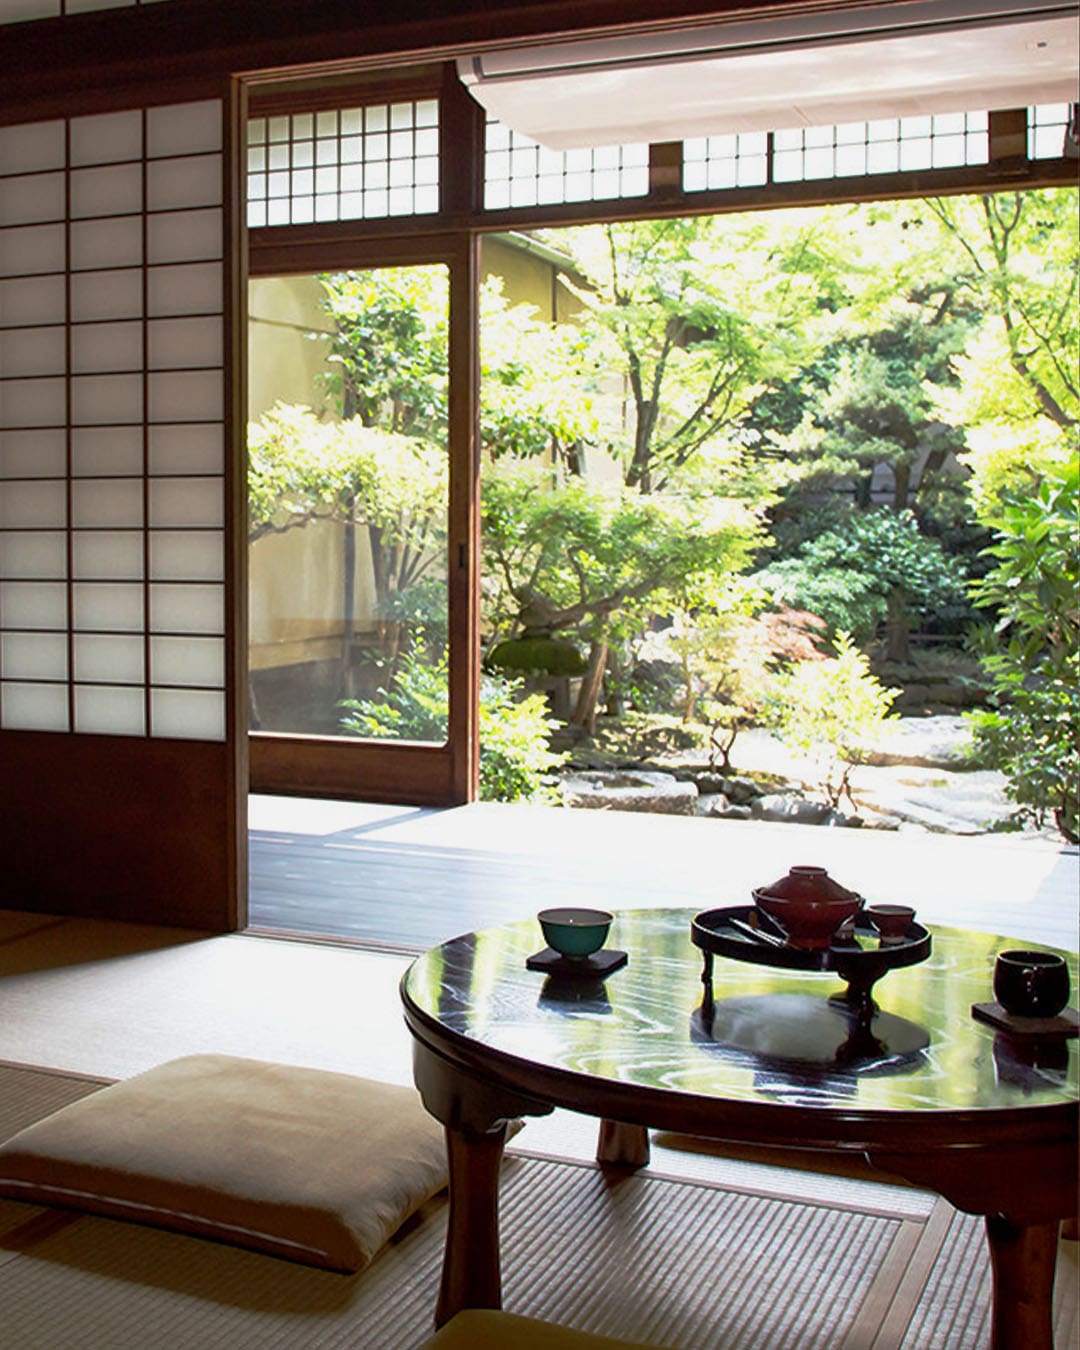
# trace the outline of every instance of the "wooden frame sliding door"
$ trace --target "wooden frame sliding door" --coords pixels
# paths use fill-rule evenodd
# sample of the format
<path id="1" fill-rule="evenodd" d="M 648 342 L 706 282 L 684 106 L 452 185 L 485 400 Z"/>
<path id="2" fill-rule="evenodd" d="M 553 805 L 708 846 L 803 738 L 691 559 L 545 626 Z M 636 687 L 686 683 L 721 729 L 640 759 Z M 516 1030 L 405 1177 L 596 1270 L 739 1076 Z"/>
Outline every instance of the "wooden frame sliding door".
<path id="1" fill-rule="evenodd" d="M 250 737 L 250 778 L 252 791 L 286 793 L 432 805 L 463 803 L 475 797 L 478 772 L 479 583 L 478 458 L 475 422 L 478 390 L 477 346 L 478 238 L 467 232 L 390 241 L 330 240 L 262 245 L 251 250 L 251 278 L 438 264 L 446 268 L 449 285 L 448 328 L 448 482 L 446 538 L 449 712 L 446 739 L 440 744 L 254 730 Z"/>

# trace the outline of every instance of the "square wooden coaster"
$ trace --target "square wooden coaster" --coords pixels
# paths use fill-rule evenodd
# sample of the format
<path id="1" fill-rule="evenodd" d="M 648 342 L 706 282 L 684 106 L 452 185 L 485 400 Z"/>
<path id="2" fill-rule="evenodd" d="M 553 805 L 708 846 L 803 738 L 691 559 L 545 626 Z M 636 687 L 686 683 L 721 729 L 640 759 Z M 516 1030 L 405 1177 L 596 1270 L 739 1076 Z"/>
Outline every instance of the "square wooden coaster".
<path id="1" fill-rule="evenodd" d="M 974 1017 L 1019 1037 L 1051 1039 L 1076 1037 L 1080 1032 L 1080 1014 L 1073 1008 L 1066 1008 L 1058 1016 L 1047 1018 L 1020 1017 L 1007 1013 L 997 1002 L 972 1004 L 971 1012 Z"/>
<path id="2" fill-rule="evenodd" d="M 570 959 L 548 947 L 526 959 L 526 965 L 528 969 L 564 978 L 601 979 L 627 964 L 628 956 L 625 951 L 613 949 L 603 949 L 586 958 Z"/>

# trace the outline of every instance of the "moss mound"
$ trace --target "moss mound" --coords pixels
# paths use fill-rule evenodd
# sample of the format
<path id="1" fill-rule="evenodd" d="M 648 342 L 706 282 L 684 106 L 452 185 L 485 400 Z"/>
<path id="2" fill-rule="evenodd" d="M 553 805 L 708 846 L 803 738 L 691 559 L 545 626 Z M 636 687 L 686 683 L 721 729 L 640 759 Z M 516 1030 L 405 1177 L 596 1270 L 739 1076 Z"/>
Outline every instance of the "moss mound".
<path id="1" fill-rule="evenodd" d="M 581 674 L 586 670 L 586 663 L 581 653 L 573 643 L 564 639 L 545 637 L 513 638 L 498 644 L 489 654 L 486 664 L 498 670 L 523 673 L 562 676 Z"/>

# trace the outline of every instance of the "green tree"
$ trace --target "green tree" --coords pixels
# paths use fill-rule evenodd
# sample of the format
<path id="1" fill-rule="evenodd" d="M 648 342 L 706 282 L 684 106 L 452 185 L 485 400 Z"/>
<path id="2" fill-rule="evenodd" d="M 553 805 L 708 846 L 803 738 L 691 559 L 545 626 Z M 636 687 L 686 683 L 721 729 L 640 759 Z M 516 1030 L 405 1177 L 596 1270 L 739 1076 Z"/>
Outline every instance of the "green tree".
<path id="1" fill-rule="evenodd" d="M 496 464 L 486 480 L 483 502 L 484 544 L 491 613 L 508 635 L 541 638 L 572 634 L 590 645 L 591 658 L 574 720 L 591 727 L 610 640 L 621 625 L 670 607 L 672 595 L 695 573 L 739 571 L 746 564 L 760 536 L 755 514 L 740 502 L 714 500 L 704 502 L 670 493 L 645 495 L 626 486 L 595 487 L 576 477 L 554 484 L 550 468 L 520 463 Z"/>
<path id="2" fill-rule="evenodd" d="M 577 292 L 581 308 L 577 330 L 585 359 L 568 368 L 577 373 L 577 391 L 588 399 L 591 423 L 565 462 L 573 473 L 580 467 L 580 448 L 587 443 L 616 466 L 625 487 L 649 498 L 671 494 L 664 513 L 680 512 L 694 526 L 693 510 L 701 513 L 699 531 L 709 534 L 710 497 L 756 503 L 769 495 L 768 476 L 746 455 L 742 421 L 762 382 L 783 377 L 804 345 L 801 317 L 818 306 L 820 270 L 814 255 L 815 225 L 795 212 L 767 224 L 759 217 L 634 222 L 561 231 L 554 238 L 573 255 L 577 269 L 588 281 Z M 634 633 L 635 617 L 624 596 L 601 625 L 594 609 L 585 635 L 590 642 L 589 669 L 576 719 L 592 725 L 605 669 L 616 670 L 625 641 Z M 647 591 L 635 591 L 640 615 Z"/>
<path id="3" fill-rule="evenodd" d="M 1046 476 L 1035 492 L 1006 491 L 1000 512 L 992 522 L 997 536 L 990 550 L 997 566 L 975 586 L 975 604 L 996 611 L 996 623 L 982 641 L 983 664 L 993 680 L 995 705 L 990 711 L 973 715 L 977 739 L 993 764 L 1008 776 L 1008 793 L 1018 805 L 1018 816 L 1041 823 L 1049 814 L 1068 842 L 1080 842 L 1080 563 L 1076 542 L 1080 531 L 1080 465 L 1076 461 Z"/>
<path id="4" fill-rule="evenodd" d="M 980 311 L 983 320 L 953 364 L 958 383 L 937 392 L 941 415 L 966 426 L 969 449 L 963 460 L 973 472 L 972 491 L 976 509 L 983 518 L 994 513 L 1006 488 L 1036 489 L 1043 475 L 1075 457 L 1080 416 L 1080 221 L 1075 188 L 1061 188 L 964 198 L 936 199 L 925 204 L 927 220 L 937 222 L 940 251 L 952 253 L 957 282 Z"/>
<path id="5" fill-rule="evenodd" d="M 954 274 L 954 266 L 930 245 L 940 234 L 916 201 L 823 208 L 817 230 L 830 244 L 818 250 L 817 275 L 827 289 L 818 313 L 807 322 L 808 342 L 798 367 L 785 382 L 772 382 L 755 400 L 746 422 L 760 456 L 773 463 L 784 484 L 777 508 L 778 544 L 794 547 L 813 532 L 799 529 L 800 517 L 820 510 L 823 495 L 844 491 L 859 509 L 870 508 L 872 480 L 878 500 L 887 489 L 894 509 L 913 509 L 920 518 L 965 510 L 953 453 L 963 447 L 962 424 L 936 405 L 937 390 L 957 383 L 952 361 L 979 320 L 979 307 Z"/>
<path id="6" fill-rule="evenodd" d="M 447 411 L 448 327 L 448 279 L 445 267 L 433 265 L 420 267 L 386 268 L 326 274 L 319 278 L 323 290 L 322 305 L 334 323 L 326 387 L 335 399 L 337 415 L 345 419 L 357 418 L 366 427 L 380 426 L 388 431 L 445 440 Z"/>
<path id="7" fill-rule="evenodd" d="M 906 661 L 909 657 L 910 614 L 939 612 L 945 605 L 962 603 L 965 590 L 961 561 L 946 556 L 939 542 L 922 534 L 912 513 L 882 509 L 850 517 L 846 524 L 803 544 L 793 558 L 776 562 L 756 575 L 757 583 L 771 592 L 777 601 L 820 615 L 834 631 L 850 631 L 860 642 L 870 641 L 880 623 L 885 625 L 887 660 Z"/>
<path id="8" fill-rule="evenodd" d="M 886 328 L 849 339 L 831 349 L 817 366 L 803 394 L 805 405 L 800 421 L 789 434 L 773 433 L 769 444 L 785 457 L 793 483 L 786 495 L 817 493 L 831 484 L 850 485 L 853 504 L 860 510 L 870 510 L 874 503 L 872 490 L 883 467 L 893 509 L 922 511 L 925 499 L 946 486 L 950 463 L 957 473 L 954 456 L 964 448 L 963 431 L 941 418 L 934 399 L 938 383 L 951 382 L 950 360 L 962 347 L 968 324 L 940 320 L 934 325 L 908 315 Z"/>
<path id="9" fill-rule="evenodd" d="M 280 404 L 249 426 L 249 536 L 252 540 L 322 520 L 365 529 L 370 545 L 378 633 L 385 659 L 395 660 L 404 636 L 400 620 L 421 605 L 427 612 L 419 616 L 436 630 L 445 628 L 445 588 L 433 585 L 445 576 L 447 465 L 446 451 L 426 440 L 365 425 L 359 417 L 345 422 L 321 422 L 310 409 Z"/>
<path id="10" fill-rule="evenodd" d="M 322 305 L 334 324 L 322 385 L 331 402 L 318 416 L 312 408 L 276 406 L 248 428 L 249 539 L 323 520 L 343 525 L 341 558 L 344 651 L 348 650 L 357 614 L 356 574 L 365 541 L 372 577 L 375 661 L 393 664 L 417 640 L 441 641 L 446 631 L 446 531 L 448 468 L 446 449 L 448 274 L 443 265 L 332 273 L 319 277 Z"/>
<path id="11" fill-rule="evenodd" d="M 708 446 L 736 436 L 745 414 L 765 382 L 787 374 L 803 344 L 801 319 L 818 304 L 813 222 L 793 212 L 768 223 L 756 216 L 621 223 L 560 232 L 590 284 L 578 292 L 583 309 L 582 328 L 612 376 L 623 383 L 611 393 L 607 437 L 627 485 L 649 493 L 676 482 L 682 469 Z"/>
<path id="12" fill-rule="evenodd" d="M 251 543 L 273 533 L 282 533 L 308 524 L 316 518 L 326 482 L 324 465 L 335 456 L 334 444 L 337 434 L 334 424 L 321 422 L 309 408 L 279 403 L 262 418 L 248 425 L 248 536 Z"/>
<path id="13" fill-rule="evenodd" d="M 448 292 L 445 268 L 411 267 L 323 275 L 323 306 L 334 323 L 326 384 L 341 418 L 358 417 L 365 425 L 445 441 L 447 422 Z M 598 435 L 589 389 L 597 378 L 587 339 L 578 325 L 544 323 L 533 305 L 509 303 L 500 277 L 488 276 L 481 287 L 481 441 L 491 455 L 533 456 L 549 453 L 573 469 L 579 447 Z"/>
<path id="14" fill-rule="evenodd" d="M 1080 421 L 1080 231 L 1077 219 L 1077 199 L 1075 189 L 1047 189 L 927 200 L 925 206 L 960 255 L 962 279 L 1002 339 L 1010 370 L 1017 378 L 1016 391 L 1024 391 L 1023 404 L 1012 415 L 1043 415 L 1062 430 L 1074 429 Z"/>
<path id="15" fill-rule="evenodd" d="M 814 640 L 824 625 L 816 616 L 786 608 L 766 609 L 766 597 L 741 578 L 705 599 L 698 594 L 691 603 L 688 596 L 674 614 L 672 626 L 665 635 L 666 643 L 679 660 L 683 682 L 683 722 L 699 719 L 709 726 L 710 766 L 730 770 L 733 747 L 740 732 L 756 724 L 768 706 L 775 676 L 781 669 L 801 661 L 824 659 Z"/>
<path id="16" fill-rule="evenodd" d="M 511 455 L 526 458 L 548 456 L 566 472 L 579 476 L 583 471 L 583 451 L 603 438 L 596 404 L 603 371 L 595 350 L 580 325 L 545 323 L 531 304 L 511 303 L 505 295 L 502 278 L 488 275 L 480 292 L 481 382 L 480 431 L 483 448 L 493 459 Z"/>

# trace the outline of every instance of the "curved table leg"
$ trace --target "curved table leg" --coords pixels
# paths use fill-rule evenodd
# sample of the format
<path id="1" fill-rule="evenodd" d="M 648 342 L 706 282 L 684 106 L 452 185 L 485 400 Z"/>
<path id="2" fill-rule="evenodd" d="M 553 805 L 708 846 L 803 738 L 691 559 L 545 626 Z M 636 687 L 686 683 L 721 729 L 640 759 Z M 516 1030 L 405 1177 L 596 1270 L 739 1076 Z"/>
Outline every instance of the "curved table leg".
<path id="1" fill-rule="evenodd" d="M 485 1135 L 446 1126 L 449 1178 L 449 1209 L 447 1238 L 440 1291 L 436 1312 L 436 1324 L 440 1326 L 464 1307 L 500 1309 L 501 1305 L 498 1214 L 499 1172 L 503 1156 L 506 1131 L 505 1126 Z"/>
<path id="2" fill-rule="evenodd" d="M 1075 1142 L 1063 1142 L 1037 1147 L 1014 1145 L 981 1150 L 973 1156 L 951 1156 L 949 1151 L 901 1154 L 867 1150 L 866 1157 L 872 1166 L 939 1193 L 959 1210 L 984 1217 L 992 1268 L 992 1350 L 1053 1350 L 1053 1293 L 1060 1222 L 1074 1209 L 1076 1166 Z"/>
<path id="3" fill-rule="evenodd" d="M 498 1218 L 499 1173 L 509 1121 L 523 1115 L 546 1115 L 553 1109 L 549 1103 L 495 1087 L 461 1069 L 418 1038 L 413 1043 L 414 1080 L 427 1110 L 445 1126 L 449 1179 L 449 1217 L 442 1280 L 435 1318 L 439 1326 L 464 1307 L 501 1307 Z"/>
<path id="4" fill-rule="evenodd" d="M 1003 1215 L 987 1215 L 985 1220 L 993 1273 L 992 1350 L 1053 1350 L 1052 1300 L 1059 1226 L 1057 1222 L 1027 1225 L 1015 1223 Z"/>

